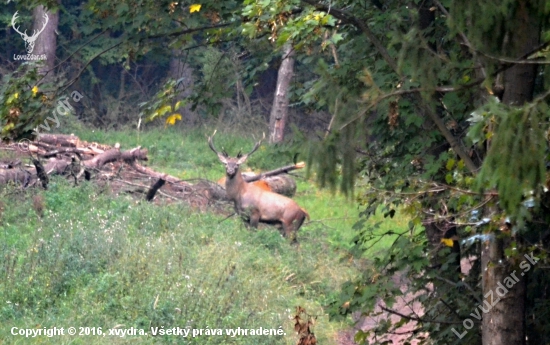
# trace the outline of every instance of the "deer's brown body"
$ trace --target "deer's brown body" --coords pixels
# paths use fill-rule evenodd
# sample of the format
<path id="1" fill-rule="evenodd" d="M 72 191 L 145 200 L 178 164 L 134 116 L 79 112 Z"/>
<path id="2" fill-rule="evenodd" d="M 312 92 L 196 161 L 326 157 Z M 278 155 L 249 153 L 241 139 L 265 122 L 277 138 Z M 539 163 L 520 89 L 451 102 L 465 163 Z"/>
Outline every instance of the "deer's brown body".
<path id="1" fill-rule="evenodd" d="M 220 153 L 215 149 L 212 141 L 212 137 L 209 137 L 209 146 L 218 156 L 221 162 L 225 165 L 226 175 L 225 187 L 228 198 L 234 202 L 235 209 L 238 214 L 253 227 L 257 227 L 259 222 L 274 223 L 278 223 L 282 224 L 284 236 L 295 240 L 297 231 L 301 226 L 308 215 L 295 201 L 287 197 L 264 189 L 251 183 L 247 183 L 243 178 L 239 170 L 240 164 L 244 163 L 250 154 L 256 151 L 261 144 L 261 140 L 257 143 L 251 152 L 243 156 L 231 157 L 225 152 Z"/>

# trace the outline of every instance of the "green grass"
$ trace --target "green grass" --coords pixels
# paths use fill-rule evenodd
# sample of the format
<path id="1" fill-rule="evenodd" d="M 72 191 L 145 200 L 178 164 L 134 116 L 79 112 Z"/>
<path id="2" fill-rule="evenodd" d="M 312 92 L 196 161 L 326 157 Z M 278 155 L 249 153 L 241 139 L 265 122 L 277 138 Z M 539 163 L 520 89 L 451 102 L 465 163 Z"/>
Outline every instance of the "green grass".
<path id="1" fill-rule="evenodd" d="M 49 191 L 33 190 L 23 193 L 10 186 L 0 191 L 3 209 L 0 219 L 0 336 L 4 343 L 100 344 L 123 343 L 271 344 L 296 344 L 292 318 L 295 307 L 301 306 L 317 318 L 314 329 L 319 344 L 333 344 L 338 331 L 346 325 L 329 321 L 323 308 L 336 294 L 341 283 L 359 274 L 359 268 L 349 258 L 350 242 L 357 232 L 351 228 L 359 216 L 359 208 L 343 197 L 316 188 L 302 175 L 298 177 L 297 202 L 310 212 L 311 220 L 302 227 L 298 235 L 300 247 L 292 246 L 271 227 L 248 231 L 237 216 L 222 222 L 223 215 L 196 212 L 181 204 L 154 205 L 124 196 L 113 196 L 105 189 L 86 183 L 75 186 L 61 178 L 52 178 Z M 171 129 L 146 132 L 137 137 L 136 132 L 105 133 L 89 131 L 77 133 L 82 139 L 110 144 L 120 142 L 123 149 L 141 145 L 149 149 L 150 166 L 184 179 L 201 178 L 217 179 L 223 175 L 223 168 L 206 144 L 205 131 L 179 133 Z M 37 328 L 54 327 L 101 327 L 105 333 L 108 328 L 138 328 L 150 333 L 150 326 L 204 329 L 247 328 L 283 328 L 287 336 L 236 336 L 203 336 L 191 339 L 173 336 L 155 337 L 127 337 L 77 336 L 24 338 L 10 334 L 11 327 Z M 271 169 L 290 163 L 292 156 L 280 155 L 281 148 L 263 147 L 249 159 L 253 168 Z M 254 140 L 219 133 L 216 143 L 231 152 L 250 149 Z M 380 218 L 385 221 L 376 231 L 404 226 L 405 222 Z M 370 253 L 382 252 L 388 242 L 380 241 Z"/>

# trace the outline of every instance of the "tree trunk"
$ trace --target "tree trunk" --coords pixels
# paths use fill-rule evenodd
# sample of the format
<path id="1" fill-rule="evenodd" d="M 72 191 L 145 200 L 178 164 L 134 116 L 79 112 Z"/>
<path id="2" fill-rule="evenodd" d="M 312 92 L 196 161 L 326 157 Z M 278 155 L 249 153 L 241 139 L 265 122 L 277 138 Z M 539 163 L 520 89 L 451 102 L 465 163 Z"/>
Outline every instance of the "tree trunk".
<path id="1" fill-rule="evenodd" d="M 488 312 L 483 315 L 482 326 L 482 345 L 518 345 L 525 344 L 525 304 L 526 284 L 525 277 L 518 276 L 519 280 L 503 297 L 497 295 L 497 284 L 502 284 L 505 278 L 509 277 L 517 263 L 511 262 L 504 254 L 504 250 L 512 239 L 508 237 L 503 239 L 496 236 L 484 244 L 481 252 L 483 296 L 493 293 L 495 300 L 500 297 L 499 301 Z M 530 12 L 528 1 L 519 1 L 512 27 L 514 31 L 508 31 L 506 39 L 509 43 L 504 47 L 506 56 L 520 57 L 535 48 L 539 42 L 539 26 L 535 12 Z M 536 65 L 519 64 L 504 72 L 504 86 L 503 103 L 511 105 L 521 105 L 532 99 L 536 74 Z"/>
<path id="2" fill-rule="evenodd" d="M 50 79 L 53 75 L 53 70 L 55 65 L 57 41 L 56 32 L 58 28 L 59 16 L 59 10 L 51 11 L 47 11 L 45 7 L 39 4 L 33 11 L 33 31 L 39 32 L 43 27 L 45 28 L 36 39 L 33 54 L 38 55 L 44 54 L 46 57 L 45 64 L 39 68 L 39 73 L 45 75 Z M 47 25 L 44 27 L 45 22 L 46 14 L 48 19 Z"/>
<path id="3" fill-rule="evenodd" d="M 293 76 L 294 60 L 294 50 L 290 41 L 285 44 L 283 51 L 283 58 L 278 73 L 277 85 L 270 117 L 270 143 L 275 143 L 282 142 L 284 138 L 284 132 L 286 124 L 288 118 L 289 92 L 290 83 Z"/>
<path id="4" fill-rule="evenodd" d="M 502 286 L 504 279 L 509 277 L 514 271 L 510 262 L 504 255 L 505 241 L 494 236 L 483 244 L 481 254 L 482 276 L 483 294 L 485 303 L 481 306 L 489 311 L 483 314 L 482 325 L 482 345 L 520 345 L 525 343 L 525 326 L 524 319 L 526 286 L 524 277 L 517 275 L 519 281 L 503 295 L 502 288 L 499 288 L 499 284 Z"/>

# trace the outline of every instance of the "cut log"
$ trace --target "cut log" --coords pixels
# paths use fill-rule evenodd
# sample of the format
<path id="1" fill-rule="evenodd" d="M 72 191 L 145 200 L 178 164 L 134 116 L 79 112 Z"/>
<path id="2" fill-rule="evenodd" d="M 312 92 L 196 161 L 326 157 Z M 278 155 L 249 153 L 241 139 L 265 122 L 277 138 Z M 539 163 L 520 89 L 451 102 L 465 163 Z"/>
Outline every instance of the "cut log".
<path id="1" fill-rule="evenodd" d="M 82 151 L 86 151 L 86 153 L 95 154 L 100 154 L 108 150 L 112 149 L 112 146 L 107 145 L 94 142 L 89 142 L 81 140 L 76 136 L 72 135 L 54 134 L 45 134 L 41 133 L 33 144 L 49 150 L 62 147 L 67 148 L 77 148 Z"/>
<path id="2" fill-rule="evenodd" d="M 83 161 L 82 163 L 85 167 L 90 168 L 99 168 L 108 163 L 113 162 L 118 160 L 122 160 L 128 163 L 132 163 L 136 160 L 147 160 L 147 150 L 139 147 L 134 149 L 122 152 L 118 149 L 112 149 L 100 154 L 89 160 Z"/>
<path id="3" fill-rule="evenodd" d="M 33 179 L 33 175 L 29 170 L 22 169 L 16 168 L 18 169 L 0 169 L 0 184 L 6 184 L 10 182 L 16 182 L 26 187 Z"/>
<path id="4" fill-rule="evenodd" d="M 61 175 L 64 174 L 71 162 L 66 160 L 58 159 L 54 158 L 50 158 L 48 162 L 45 167 L 45 171 L 48 175 L 53 173 Z"/>
<path id="5" fill-rule="evenodd" d="M 38 142 L 42 142 L 53 146 L 60 147 L 76 147 L 80 140 L 79 138 L 73 135 L 53 134 L 46 134 L 40 133 L 37 139 Z"/>
<path id="6" fill-rule="evenodd" d="M 297 187 L 295 180 L 291 176 L 286 174 L 281 174 L 283 175 L 271 176 L 264 179 L 273 192 L 284 195 L 289 197 L 293 197 L 295 195 Z M 264 180 L 259 180 L 262 181 Z"/>

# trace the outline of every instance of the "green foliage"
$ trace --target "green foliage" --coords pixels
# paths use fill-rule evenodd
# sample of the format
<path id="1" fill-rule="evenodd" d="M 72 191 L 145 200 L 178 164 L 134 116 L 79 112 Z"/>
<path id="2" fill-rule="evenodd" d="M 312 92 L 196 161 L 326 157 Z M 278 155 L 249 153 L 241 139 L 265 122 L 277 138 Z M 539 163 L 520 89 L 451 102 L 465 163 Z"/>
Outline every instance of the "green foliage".
<path id="1" fill-rule="evenodd" d="M 170 115 L 169 117 L 174 116 L 173 112 L 176 111 L 186 103 L 186 100 L 178 100 L 177 86 L 180 80 L 169 80 L 164 84 L 163 89 L 158 92 L 151 100 L 139 104 L 139 107 L 143 109 L 139 115 L 140 119 L 144 118 L 148 121 L 152 121 L 158 118 Z"/>
<path id="2" fill-rule="evenodd" d="M 493 100 L 478 111 L 474 112 L 470 121 L 475 123 L 470 132 L 470 137 L 479 144 L 488 144 L 490 148 L 478 178 L 478 185 L 487 189 L 494 188 L 498 189 L 500 204 L 505 211 L 522 223 L 524 214 L 520 214 L 521 202 L 523 198 L 535 198 L 537 205 L 542 193 L 542 186 L 546 179 L 547 143 L 546 134 L 540 124 L 548 121 L 547 105 L 543 103 L 530 104 L 523 107 L 510 107 Z"/>
<path id="3" fill-rule="evenodd" d="M 232 97 L 235 93 L 234 85 L 239 82 L 240 77 L 241 67 L 237 61 L 236 55 L 234 50 L 229 47 L 226 51 L 210 47 L 201 49 L 197 57 L 197 68 L 201 82 L 198 86 L 193 97 L 193 104 L 200 104 L 205 106 L 209 114 L 218 115 L 222 107 L 222 101 Z M 236 97 L 241 97 L 237 93 Z"/>
<path id="4" fill-rule="evenodd" d="M 53 97 L 51 93 L 43 93 L 42 88 L 47 86 L 36 87 L 41 76 L 37 72 L 37 66 L 32 67 L 22 64 L 16 72 L 4 75 L 0 91 L 0 139 L 6 141 L 17 141 L 23 138 L 30 138 L 34 129 L 44 120 L 52 108 L 53 102 Z"/>

